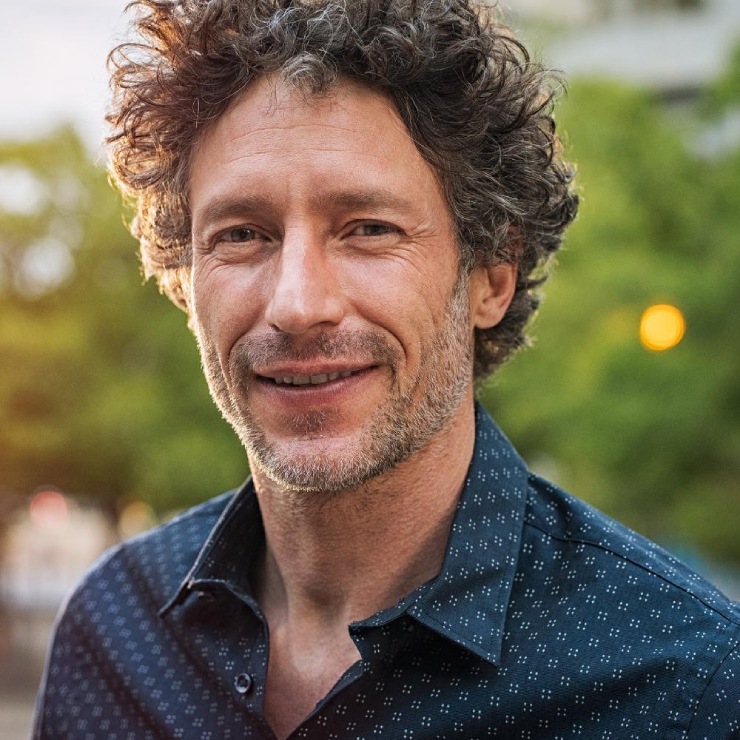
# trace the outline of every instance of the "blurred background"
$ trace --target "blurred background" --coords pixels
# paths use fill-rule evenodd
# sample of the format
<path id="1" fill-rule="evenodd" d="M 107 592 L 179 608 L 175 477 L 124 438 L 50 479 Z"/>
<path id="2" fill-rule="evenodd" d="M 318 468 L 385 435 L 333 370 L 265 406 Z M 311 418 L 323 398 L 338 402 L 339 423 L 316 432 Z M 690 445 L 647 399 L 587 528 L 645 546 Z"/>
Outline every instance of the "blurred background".
<path id="1" fill-rule="evenodd" d="M 735 597 L 740 596 L 740 354 L 738 350 L 740 275 L 740 2 L 729 0 L 510 0 L 502 5 L 509 23 L 548 64 L 565 71 L 569 87 L 558 108 L 569 156 L 578 163 L 583 211 L 568 237 L 542 311 L 533 326 L 534 345 L 504 369 L 485 389 L 483 400 L 534 469 L 666 546 Z M 0 33 L 0 84 L 4 95 L 0 121 L 0 738 L 26 738 L 50 627 L 65 593 L 106 546 L 142 531 L 176 511 L 239 484 L 248 472 L 243 452 L 210 401 L 184 317 L 139 276 L 135 244 L 125 230 L 120 201 L 107 182 L 101 145 L 106 88 L 105 55 L 124 32 L 123 0 L 29 0 L 5 8 Z"/>

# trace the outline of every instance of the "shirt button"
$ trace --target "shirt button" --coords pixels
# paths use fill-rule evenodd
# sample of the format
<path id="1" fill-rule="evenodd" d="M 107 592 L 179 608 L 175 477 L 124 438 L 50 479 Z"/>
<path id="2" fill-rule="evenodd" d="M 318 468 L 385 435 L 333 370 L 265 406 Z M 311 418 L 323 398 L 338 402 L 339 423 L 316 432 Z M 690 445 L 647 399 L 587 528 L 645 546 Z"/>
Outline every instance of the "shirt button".
<path id="1" fill-rule="evenodd" d="M 253 685 L 253 679 L 251 675 L 247 673 L 242 673 L 237 675 L 234 681 L 236 692 L 242 695 L 249 693 Z"/>

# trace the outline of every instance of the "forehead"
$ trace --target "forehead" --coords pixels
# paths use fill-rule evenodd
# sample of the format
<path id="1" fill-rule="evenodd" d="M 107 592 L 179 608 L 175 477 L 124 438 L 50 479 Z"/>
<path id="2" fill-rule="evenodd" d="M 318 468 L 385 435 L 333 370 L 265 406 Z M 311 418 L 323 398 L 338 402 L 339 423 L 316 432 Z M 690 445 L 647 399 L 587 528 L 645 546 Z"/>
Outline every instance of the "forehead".
<path id="1" fill-rule="evenodd" d="M 258 79 L 245 90 L 216 122 L 203 133 L 193 153 L 190 174 L 191 197 L 196 200 L 219 185 L 227 188 L 251 176 L 253 180 L 270 176 L 288 178 L 287 186 L 297 186 L 311 177 L 313 189 L 333 180 L 335 186 L 347 181 L 377 187 L 385 184 L 405 188 L 410 192 L 432 192 L 441 197 L 441 189 L 436 174 L 420 153 L 392 101 L 380 91 L 347 79 L 342 79 L 324 93 L 311 95 L 272 75 Z"/>
<path id="2" fill-rule="evenodd" d="M 286 82 L 276 72 L 256 78 L 238 95 L 224 112 L 196 143 L 198 149 L 214 138 L 222 138 L 225 133 L 237 127 L 253 127 L 252 133 L 257 133 L 260 129 L 299 128 L 309 120 L 314 124 L 324 122 L 328 128 L 333 125 L 343 127 L 348 131 L 353 128 L 358 132 L 364 129 L 392 129 L 413 144 L 409 133 L 390 98 L 379 90 L 349 78 L 342 77 L 322 92 L 313 93 L 296 83 Z"/>

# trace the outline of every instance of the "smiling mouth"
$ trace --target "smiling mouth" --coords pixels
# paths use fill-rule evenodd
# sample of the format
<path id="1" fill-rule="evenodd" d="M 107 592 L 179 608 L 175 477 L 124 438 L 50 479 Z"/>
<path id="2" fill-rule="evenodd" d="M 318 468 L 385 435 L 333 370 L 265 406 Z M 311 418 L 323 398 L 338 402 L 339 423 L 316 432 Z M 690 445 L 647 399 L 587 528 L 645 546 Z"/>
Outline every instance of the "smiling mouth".
<path id="1" fill-rule="evenodd" d="M 320 385 L 353 375 L 357 371 L 348 371 L 319 374 L 313 375 L 289 376 L 270 378 L 278 385 L 304 386 L 309 385 Z"/>

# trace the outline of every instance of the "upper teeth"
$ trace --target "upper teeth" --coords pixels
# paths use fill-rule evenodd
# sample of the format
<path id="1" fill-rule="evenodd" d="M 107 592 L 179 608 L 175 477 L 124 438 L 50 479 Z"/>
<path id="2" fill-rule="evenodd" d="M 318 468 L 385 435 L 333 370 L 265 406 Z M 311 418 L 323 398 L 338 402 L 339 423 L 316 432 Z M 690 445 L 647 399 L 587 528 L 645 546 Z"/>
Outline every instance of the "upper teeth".
<path id="1" fill-rule="evenodd" d="M 349 377 L 353 372 L 348 370 L 348 371 L 320 374 L 308 376 L 294 376 L 276 377 L 274 379 L 277 384 L 289 384 L 296 385 L 321 384 L 341 378 Z"/>

